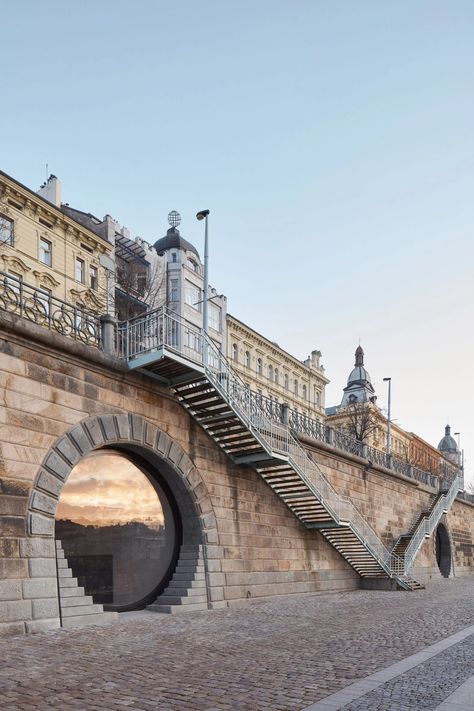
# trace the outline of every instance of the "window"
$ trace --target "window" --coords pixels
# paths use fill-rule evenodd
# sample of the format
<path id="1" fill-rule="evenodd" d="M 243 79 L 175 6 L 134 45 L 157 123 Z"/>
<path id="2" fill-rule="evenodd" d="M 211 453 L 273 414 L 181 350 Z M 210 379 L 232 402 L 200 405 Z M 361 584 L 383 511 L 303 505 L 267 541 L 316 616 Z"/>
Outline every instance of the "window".
<path id="1" fill-rule="evenodd" d="M 320 393 L 315 385 L 314 387 L 313 385 L 314 395 L 314 404 L 319 407 L 320 405 Z"/>
<path id="2" fill-rule="evenodd" d="M 39 261 L 48 266 L 52 266 L 52 243 L 44 238 L 40 238 L 39 251 Z"/>
<path id="3" fill-rule="evenodd" d="M 170 282 L 170 286 L 169 293 L 170 291 L 169 300 L 172 301 L 178 301 L 178 279 L 171 279 Z"/>
<path id="4" fill-rule="evenodd" d="M 235 361 L 233 362 L 238 362 L 238 347 L 236 343 L 235 342 L 232 346 L 232 359 Z"/>
<path id="5" fill-rule="evenodd" d="M 174 263 L 178 262 L 177 261 L 177 254 L 176 252 L 172 252 L 171 257 L 171 261 Z"/>
<path id="6" fill-rule="evenodd" d="M 214 330 L 220 333 L 221 329 L 221 308 L 209 301 L 208 309 L 209 321 L 209 326 Z"/>
<path id="7" fill-rule="evenodd" d="M 262 358 L 259 357 L 257 360 L 257 374 L 261 376 L 262 374 L 263 376 L 263 365 Z"/>
<path id="8" fill-rule="evenodd" d="M 279 385 L 279 372 L 277 368 L 275 368 L 274 373 L 274 380 L 275 384 Z"/>
<path id="9" fill-rule="evenodd" d="M 201 310 L 201 291 L 199 287 L 195 285 L 188 281 L 185 281 L 185 302 L 190 306 L 199 311 Z"/>
<path id="10" fill-rule="evenodd" d="M 303 385 L 302 390 L 302 396 L 303 400 L 307 401 L 307 386 L 305 385 Z"/>
<path id="11" fill-rule="evenodd" d="M 0 214 L 0 244 L 13 245 L 13 228 L 14 224 L 12 220 L 11 220 L 5 216 Z"/>
<path id="12" fill-rule="evenodd" d="M 193 260 L 192 259 L 188 259 L 187 262 L 187 266 L 193 271 L 197 273 L 199 272 L 199 268 L 197 263 Z"/>
<path id="13" fill-rule="evenodd" d="M 284 387 L 287 391 L 289 388 L 289 379 L 288 374 L 285 374 L 284 377 Z"/>
<path id="14" fill-rule="evenodd" d="M 85 261 L 79 258 L 76 258 L 75 263 L 75 279 L 81 283 L 85 283 Z"/>
<path id="15" fill-rule="evenodd" d="M 90 268 L 90 288 L 94 290 L 98 290 L 98 271 L 97 267 L 91 265 Z"/>
<path id="16" fill-rule="evenodd" d="M 245 366 L 248 368 L 250 368 L 251 364 L 251 358 L 249 350 L 245 351 Z"/>
<path id="17" fill-rule="evenodd" d="M 272 383 L 273 379 L 273 367 L 274 366 L 270 365 L 268 367 L 268 378 Z"/>
<path id="18" fill-rule="evenodd" d="M 295 396 L 298 396 L 298 380 L 296 379 L 294 379 L 294 392 Z"/>

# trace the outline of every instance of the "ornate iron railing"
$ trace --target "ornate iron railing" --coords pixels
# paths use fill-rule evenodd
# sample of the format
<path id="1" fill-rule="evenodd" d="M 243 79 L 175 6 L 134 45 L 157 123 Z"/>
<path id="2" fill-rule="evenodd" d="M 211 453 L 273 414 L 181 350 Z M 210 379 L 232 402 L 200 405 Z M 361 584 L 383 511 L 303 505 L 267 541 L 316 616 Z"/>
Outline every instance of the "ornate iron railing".
<path id="1" fill-rule="evenodd" d="M 100 348 L 101 342 L 101 327 L 99 315 L 81 307 L 62 301 L 51 294 L 48 290 L 25 283 L 21 278 L 0 271 L 0 309 L 12 313 L 44 327 L 87 344 Z"/>

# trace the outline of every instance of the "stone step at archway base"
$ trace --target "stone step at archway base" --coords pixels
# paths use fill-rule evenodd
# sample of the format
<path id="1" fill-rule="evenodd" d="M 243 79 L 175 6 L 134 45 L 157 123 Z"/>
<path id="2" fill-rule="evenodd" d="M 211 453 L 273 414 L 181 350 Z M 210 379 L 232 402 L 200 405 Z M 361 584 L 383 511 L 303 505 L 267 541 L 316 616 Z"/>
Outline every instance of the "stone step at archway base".
<path id="1" fill-rule="evenodd" d="M 208 609 L 203 551 L 201 545 L 182 545 L 179 558 L 173 577 L 165 590 L 147 609 L 154 612 L 169 614 L 177 614 Z"/>
<path id="2" fill-rule="evenodd" d="M 75 628 L 90 625 L 104 625 L 113 623 L 118 621 L 118 612 L 105 612 L 102 604 L 94 604 L 92 597 L 85 594 L 84 588 L 79 586 L 77 578 L 73 577 L 72 571 L 65 556 L 61 541 L 56 539 L 56 552 L 58 575 L 59 598 L 62 624 L 62 628 Z"/>

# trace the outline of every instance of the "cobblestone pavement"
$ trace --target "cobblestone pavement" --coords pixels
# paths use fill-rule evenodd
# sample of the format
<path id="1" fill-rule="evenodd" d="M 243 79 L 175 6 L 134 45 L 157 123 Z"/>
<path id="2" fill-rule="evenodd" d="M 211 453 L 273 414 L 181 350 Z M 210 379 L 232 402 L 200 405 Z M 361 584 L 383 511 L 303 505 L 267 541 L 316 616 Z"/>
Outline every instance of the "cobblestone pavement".
<path id="1" fill-rule="evenodd" d="M 285 597 L 216 611 L 195 613 L 174 617 L 150 614 L 107 627 L 54 632 L 0 640 L 0 708 L 4 711 L 23 709 L 30 711 L 53 709 L 113 710 L 202 711 L 232 710 L 249 711 L 298 711 L 338 690 L 474 623 L 474 577 L 435 582 L 427 590 L 414 593 L 367 591 L 333 594 Z"/>
<path id="2" fill-rule="evenodd" d="M 419 665 L 354 701 L 341 707 L 345 711 L 414 711 L 435 709 L 466 680 L 474 674 L 474 634 L 465 640 L 442 652 L 426 662 Z M 474 699 L 470 708 L 474 708 Z"/>

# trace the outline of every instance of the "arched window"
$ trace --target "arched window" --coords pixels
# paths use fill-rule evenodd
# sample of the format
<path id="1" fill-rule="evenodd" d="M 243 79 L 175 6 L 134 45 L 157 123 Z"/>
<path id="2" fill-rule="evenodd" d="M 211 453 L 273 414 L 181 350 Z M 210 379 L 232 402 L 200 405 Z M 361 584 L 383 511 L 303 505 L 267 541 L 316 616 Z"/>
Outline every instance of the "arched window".
<path id="1" fill-rule="evenodd" d="M 274 373 L 274 380 L 275 384 L 279 384 L 279 372 L 277 368 L 275 368 Z"/>
<path id="2" fill-rule="evenodd" d="M 257 360 L 257 374 L 259 375 L 263 375 L 263 365 L 262 358 L 259 357 Z"/>
<path id="3" fill-rule="evenodd" d="M 268 367 L 268 378 L 272 383 L 273 379 L 273 367 L 274 366 L 270 365 Z"/>
<path id="4" fill-rule="evenodd" d="M 303 400 L 307 401 L 307 386 L 304 384 L 302 388 L 302 396 Z"/>
<path id="5" fill-rule="evenodd" d="M 232 359 L 235 361 L 233 362 L 238 362 L 238 347 L 236 343 L 235 342 L 232 346 Z"/>
<path id="6" fill-rule="evenodd" d="M 298 380 L 296 379 L 294 379 L 294 392 L 295 396 L 298 396 Z"/>
<path id="7" fill-rule="evenodd" d="M 284 387 L 287 391 L 289 388 L 289 379 L 288 374 L 285 374 L 284 377 Z"/>
<path id="8" fill-rule="evenodd" d="M 316 386 L 313 386 L 313 395 L 314 403 L 316 406 L 320 406 L 320 392 L 318 391 Z"/>
<path id="9" fill-rule="evenodd" d="M 251 362 L 251 358 L 249 350 L 245 351 L 245 366 L 248 368 L 250 368 Z"/>
<path id="10" fill-rule="evenodd" d="M 197 273 L 199 272 L 199 268 L 197 263 L 192 259 L 188 259 L 187 262 L 187 266 L 195 272 Z"/>

